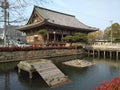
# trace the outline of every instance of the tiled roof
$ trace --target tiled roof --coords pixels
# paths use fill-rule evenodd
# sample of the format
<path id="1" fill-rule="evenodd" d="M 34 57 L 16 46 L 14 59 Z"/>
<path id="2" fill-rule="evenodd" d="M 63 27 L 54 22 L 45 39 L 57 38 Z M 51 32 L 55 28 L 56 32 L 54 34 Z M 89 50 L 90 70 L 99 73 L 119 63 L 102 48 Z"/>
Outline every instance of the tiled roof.
<path id="1" fill-rule="evenodd" d="M 17 29 L 20 30 L 24 30 L 32 28 L 39 27 L 39 26 L 47 24 L 60 26 L 61 27 L 65 27 L 71 29 L 75 29 L 79 30 L 78 29 L 83 31 L 84 30 L 91 32 L 93 31 L 97 31 L 99 29 L 91 27 L 84 24 L 77 19 L 76 20 L 75 16 L 59 12 L 44 8 L 36 6 L 35 5 L 34 10 L 37 14 L 38 16 L 42 17 L 42 21 L 37 22 L 33 23 L 30 24 L 28 20 L 28 23 L 26 25 L 22 26 L 19 28 Z M 29 21 L 31 19 L 30 17 Z"/>
<path id="2" fill-rule="evenodd" d="M 77 19 L 76 20 L 75 16 L 63 13 L 51 10 L 36 6 L 35 7 L 35 8 L 39 14 L 40 15 L 49 22 L 52 23 L 60 25 L 72 27 L 84 29 L 97 30 L 97 29 L 86 25 L 81 22 Z"/>

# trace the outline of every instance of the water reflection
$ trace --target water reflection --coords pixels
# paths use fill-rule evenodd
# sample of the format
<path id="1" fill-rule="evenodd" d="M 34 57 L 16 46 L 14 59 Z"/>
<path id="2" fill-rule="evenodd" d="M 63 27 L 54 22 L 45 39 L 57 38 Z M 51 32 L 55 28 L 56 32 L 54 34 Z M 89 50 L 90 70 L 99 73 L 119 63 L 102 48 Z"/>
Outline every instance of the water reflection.
<path id="1" fill-rule="evenodd" d="M 103 60 L 97 59 L 93 59 L 93 61 L 97 63 L 106 64 L 110 66 L 110 67 L 119 68 L 120 68 L 120 61 L 116 60 L 111 60 L 107 59 L 105 60 L 101 59 Z"/>
<path id="2" fill-rule="evenodd" d="M 72 75 L 78 75 L 76 74 L 80 75 L 78 74 L 83 74 L 87 72 L 88 67 L 83 68 L 85 69 L 81 68 L 78 68 L 72 67 L 65 65 L 61 64 L 63 63 L 58 63 L 60 64 L 57 64 L 57 66 L 60 70 L 61 68 L 61 72 L 62 70 L 66 75 L 70 76 L 70 75 L 74 76 Z"/>
<path id="3" fill-rule="evenodd" d="M 21 75 L 18 79 L 21 84 L 22 85 L 26 88 L 28 89 L 35 88 L 47 88 L 48 87 L 46 83 L 44 81 L 40 76 L 38 73 L 33 73 L 33 78 L 31 79 L 28 78 L 28 74 L 29 73 L 26 72 L 22 73 L 22 77 Z M 23 75 L 23 74 L 24 74 L 25 75 Z M 33 83 L 34 82 L 36 83 Z"/>
<path id="4" fill-rule="evenodd" d="M 11 63 L 0 63 L 0 72 L 7 72 L 11 71 L 15 69 L 17 64 L 19 63 L 17 62 L 13 62 Z"/>
<path id="5" fill-rule="evenodd" d="M 0 90 L 3 90 L 1 89 L 6 90 L 10 90 L 10 72 L 12 72 L 16 66 L 16 64 L 17 62 L 13 63 L 0 63 Z"/>
<path id="6" fill-rule="evenodd" d="M 109 67 L 108 68 L 110 73 L 108 73 L 114 75 L 114 73 L 119 72 L 120 72 L 120 61 L 116 60 L 107 60 L 109 59 L 105 60 L 100 60 L 94 59 L 93 61 L 97 63 L 98 64 L 104 65 L 108 65 Z M 116 75 L 116 76 L 120 76 L 118 75 L 120 74 Z M 103 69 L 104 71 L 104 68 Z"/>
<path id="7" fill-rule="evenodd" d="M 84 68 L 76 68 L 63 65 L 62 65 L 60 61 L 62 60 L 63 61 L 68 60 L 72 57 L 65 57 L 67 58 L 59 57 L 55 58 L 51 58 L 51 60 L 54 60 L 56 64 L 60 69 L 63 72 L 70 78 L 72 82 L 55 88 L 49 88 L 44 81 L 39 75 L 40 74 L 35 73 L 33 74 L 33 78 L 31 81 L 29 78 L 29 74 L 26 72 L 22 72 L 22 74 L 19 78 L 16 67 L 17 63 L 18 62 L 10 63 L 4 63 L 0 64 L 0 90 L 94 90 L 94 88 L 98 85 L 100 81 L 109 80 L 111 80 L 113 77 L 120 76 L 120 61 L 106 60 L 94 58 L 95 59 L 88 57 L 90 58 L 84 58 L 90 61 L 93 61 L 97 64 L 95 65 L 90 67 Z"/>

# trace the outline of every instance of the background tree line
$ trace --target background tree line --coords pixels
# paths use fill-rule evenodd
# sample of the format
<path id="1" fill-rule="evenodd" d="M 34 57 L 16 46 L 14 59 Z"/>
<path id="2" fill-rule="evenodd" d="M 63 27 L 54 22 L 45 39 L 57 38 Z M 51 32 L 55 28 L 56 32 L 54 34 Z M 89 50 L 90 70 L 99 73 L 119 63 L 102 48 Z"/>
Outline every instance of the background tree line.
<path id="1" fill-rule="evenodd" d="M 76 33 L 73 35 L 68 35 L 62 38 L 62 40 L 72 43 L 74 42 L 77 43 L 75 42 L 80 43 L 78 42 L 83 43 L 94 43 L 94 41 L 100 40 L 104 40 L 111 41 L 111 37 L 112 39 L 112 41 L 115 42 L 120 42 L 120 24 L 118 23 L 113 23 L 112 25 L 108 27 L 103 31 L 100 30 L 95 32 L 89 33 L 88 35 L 83 33 Z M 41 34 L 41 31 L 38 33 Z"/>
<path id="2" fill-rule="evenodd" d="M 120 42 L 120 24 L 118 23 L 113 23 L 113 24 L 105 29 L 104 34 L 104 38 L 108 40 L 110 40 L 112 37 L 112 41 L 115 42 Z"/>
<path id="3" fill-rule="evenodd" d="M 98 30 L 100 31 L 93 32 L 88 34 L 88 41 L 90 42 L 94 42 L 96 40 L 106 40 L 111 41 L 111 38 L 114 43 L 116 42 L 120 42 L 120 24 L 118 23 L 113 23 L 112 25 L 107 27 L 104 31 Z"/>

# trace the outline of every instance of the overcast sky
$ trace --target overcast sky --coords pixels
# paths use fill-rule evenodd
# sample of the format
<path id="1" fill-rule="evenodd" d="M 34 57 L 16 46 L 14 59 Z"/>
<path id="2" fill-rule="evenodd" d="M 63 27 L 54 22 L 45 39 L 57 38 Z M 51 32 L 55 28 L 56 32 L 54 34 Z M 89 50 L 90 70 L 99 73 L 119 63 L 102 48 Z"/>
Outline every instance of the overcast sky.
<path id="1" fill-rule="evenodd" d="M 65 13 L 71 14 L 76 16 L 77 19 L 79 19 L 79 21 L 83 22 L 83 23 L 93 27 L 99 28 L 99 29 L 103 30 L 112 23 L 109 22 L 112 21 L 113 21 L 113 23 L 117 22 L 120 23 L 120 0 L 50 0 L 52 1 L 47 4 L 44 4 L 43 7 L 54 10 L 59 11 Z"/>

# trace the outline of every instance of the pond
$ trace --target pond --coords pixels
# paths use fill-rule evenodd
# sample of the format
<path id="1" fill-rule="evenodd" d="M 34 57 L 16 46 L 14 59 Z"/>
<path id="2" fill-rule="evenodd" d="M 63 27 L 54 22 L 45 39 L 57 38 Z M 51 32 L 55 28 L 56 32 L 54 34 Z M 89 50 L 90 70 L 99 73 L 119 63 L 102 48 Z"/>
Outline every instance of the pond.
<path id="1" fill-rule="evenodd" d="M 60 69 L 63 72 L 68 76 L 71 81 L 70 83 L 62 85 L 58 87 L 51 88 L 46 85 L 46 84 L 38 74 L 36 73 L 33 74 L 33 79 L 31 80 L 30 81 L 29 76 L 27 72 L 22 72 L 22 75 L 19 77 L 16 66 L 17 62 L 7 63 L 1 63 L 0 66 L 0 90 L 94 90 L 97 85 L 98 87 L 99 83 L 100 82 L 106 80 L 110 80 L 115 77 L 120 76 L 120 61 L 110 60 L 97 59 L 89 58 L 84 58 L 87 59 L 89 61 L 93 60 L 96 64 L 93 66 L 85 68 L 75 68 L 66 66 L 61 64 L 61 62 L 55 64 L 57 64 L 57 65 Z"/>

